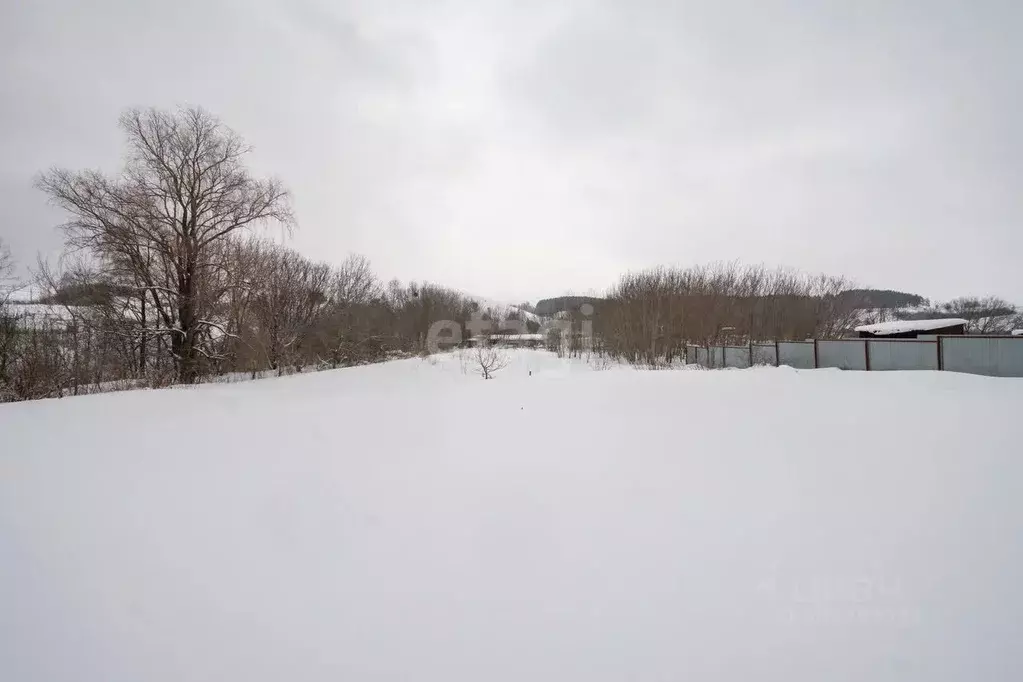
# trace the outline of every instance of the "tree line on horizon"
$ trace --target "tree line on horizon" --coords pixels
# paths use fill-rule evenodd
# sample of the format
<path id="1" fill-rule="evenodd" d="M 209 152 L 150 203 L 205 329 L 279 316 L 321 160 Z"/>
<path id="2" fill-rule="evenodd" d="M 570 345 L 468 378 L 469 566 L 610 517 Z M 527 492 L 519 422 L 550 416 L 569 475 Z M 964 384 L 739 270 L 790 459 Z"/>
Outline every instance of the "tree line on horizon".
<path id="1" fill-rule="evenodd" d="M 119 119 L 127 145 L 126 163 L 118 175 L 55 168 L 40 174 L 35 185 L 69 216 L 62 226 L 67 251 L 57 267 L 40 261 L 36 277 L 44 293 L 39 300 L 62 313 L 34 317 L 9 304 L 13 260 L 0 243 L 0 401 L 60 396 L 117 387 L 186 384 L 230 374 L 256 375 L 345 366 L 427 352 L 431 325 L 443 319 L 463 325 L 473 318 L 497 321 L 523 312 L 491 309 L 455 290 L 432 283 L 380 282 L 366 258 L 353 254 L 340 263 L 317 262 L 267 236 L 266 227 L 277 226 L 285 236 L 295 227 L 289 192 L 279 180 L 255 178 L 243 163 L 250 149 L 236 133 L 203 109 L 167 111 L 132 109 Z M 687 341 L 729 338 L 828 336 L 842 333 L 853 320 L 860 295 L 842 278 L 729 264 L 689 269 L 660 268 L 625 275 L 604 297 L 563 297 L 538 302 L 536 315 L 566 317 L 580 324 L 582 303 L 596 303 L 589 317 L 597 337 L 596 352 L 634 362 L 673 361 Z M 579 340 L 572 333 L 550 340 L 560 350 L 579 351 Z M 896 292 L 873 292 L 873 296 L 913 296 Z M 530 318 L 529 331 L 540 326 Z"/>
<path id="2" fill-rule="evenodd" d="M 1023 315 L 1017 307 L 1000 298 L 967 296 L 936 304 L 917 294 L 888 290 L 853 288 L 845 278 L 823 275 L 811 275 L 790 269 L 732 262 L 685 268 L 659 267 L 624 275 L 605 297 L 567 296 L 541 300 L 535 310 L 550 311 L 582 321 L 592 319 L 599 351 L 627 361 L 650 365 L 669 364 L 682 357 L 686 344 L 737 345 L 765 341 L 839 338 L 848 335 L 856 326 L 901 319 L 964 318 L 967 334 L 1005 334 L 1023 326 Z M 584 304 L 591 305 L 594 312 L 587 316 L 580 311 Z M 576 343 L 573 350 L 581 351 L 582 343 Z"/>

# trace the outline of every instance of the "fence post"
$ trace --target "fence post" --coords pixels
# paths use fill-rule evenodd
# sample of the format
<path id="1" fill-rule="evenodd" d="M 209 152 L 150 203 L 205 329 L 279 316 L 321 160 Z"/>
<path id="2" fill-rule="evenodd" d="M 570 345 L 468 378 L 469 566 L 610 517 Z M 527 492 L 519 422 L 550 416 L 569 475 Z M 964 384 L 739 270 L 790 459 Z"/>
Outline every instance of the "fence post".
<path id="1" fill-rule="evenodd" d="M 814 337 L 813 344 L 814 366 L 815 369 L 819 368 L 818 349 L 818 340 Z"/>
<path id="2" fill-rule="evenodd" d="M 936 343 L 937 361 L 937 367 L 939 371 L 944 370 L 943 353 L 943 336 L 939 335 L 938 334 Z"/>
<path id="3" fill-rule="evenodd" d="M 864 338 L 864 346 L 865 368 L 866 371 L 871 371 L 870 357 L 869 346 L 869 340 Z"/>
<path id="4" fill-rule="evenodd" d="M 777 337 L 774 343 L 775 347 L 775 361 L 776 359 L 775 365 L 776 367 L 780 366 L 779 343 Z"/>

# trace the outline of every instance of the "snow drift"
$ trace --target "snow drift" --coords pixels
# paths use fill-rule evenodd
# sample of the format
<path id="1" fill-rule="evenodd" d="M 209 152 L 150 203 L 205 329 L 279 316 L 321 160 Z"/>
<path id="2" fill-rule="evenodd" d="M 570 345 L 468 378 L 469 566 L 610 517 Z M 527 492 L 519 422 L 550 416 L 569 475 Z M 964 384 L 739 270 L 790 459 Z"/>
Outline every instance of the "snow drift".
<path id="1" fill-rule="evenodd" d="M 0 406 L 0 679 L 15 681 L 368 680 L 507 681 L 716 680 L 1023 680 L 1023 655 L 1018 646 L 1023 558 L 1018 417 L 1023 413 L 1023 381 L 933 372 L 852 373 L 766 368 L 738 372 L 596 370 L 540 352 L 520 351 L 493 382 L 470 375 L 454 355 L 234 385 L 114 394 Z"/>

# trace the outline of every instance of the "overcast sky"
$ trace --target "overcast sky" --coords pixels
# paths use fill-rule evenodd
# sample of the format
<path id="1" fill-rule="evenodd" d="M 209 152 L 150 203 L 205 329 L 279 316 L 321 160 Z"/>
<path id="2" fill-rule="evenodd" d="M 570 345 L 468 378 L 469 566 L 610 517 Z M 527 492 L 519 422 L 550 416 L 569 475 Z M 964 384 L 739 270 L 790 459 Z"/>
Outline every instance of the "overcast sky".
<path id="1" fill-rule="evenodd" d="M 1023 2 L 965 0 L 748 1 L 583 0 L 92 0 L 0 0 L 0 235 L 22 262 L 60 252 L 59 215 L 31 185 L 34 174 L 51 165 L 117 170 L 123 147 L 116 119 L 125 106 L 201 105 L 218 115 L 256 148 L 250 162 L 261 173 L 275 173 L 292 188 L 300 227 L 291 243 L 308 256 L 336 262 L 352 251 L 368 255 L 381 277 L 438 281 L 480 296 L 511 300 L 604 290 L 626 269 L 735 259 L 847 275 L 861 285 L 908 290 L 939 299 L 965 294 L 998 294 L 1023 304 Z"/>

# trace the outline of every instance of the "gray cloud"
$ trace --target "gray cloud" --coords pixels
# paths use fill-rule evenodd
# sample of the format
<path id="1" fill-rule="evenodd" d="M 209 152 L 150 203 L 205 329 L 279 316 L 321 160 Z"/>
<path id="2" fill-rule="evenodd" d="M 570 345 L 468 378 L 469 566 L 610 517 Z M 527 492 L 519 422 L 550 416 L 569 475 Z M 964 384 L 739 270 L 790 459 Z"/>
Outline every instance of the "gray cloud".
<path id="1" fill-rule="evenodd" d="M 121 151 L 115 117 L 127 105 L 201 104 L 223 117 L 255 146 L 254 166 L 283 177 L 294 190 L 300 225 L 294 244 L 310 255 L 339 261 L 350 249 L 367 254 L 384 277 L 429 278 L 490 296 L 518 298 L 603 288 L 626 268 L 735 258 L 846 274 L 867 285 L 902 288 L 940 298 L 971 292 L 1001 294 L 1023 302 L 1015 255 L 1023 251 L 1019 112 L 1021 81 L 1023 11 L 1012 2 L 743 2 L 471 2 L 467 0 L 303 2 L 125 2 L 31 4 L 6 2 L 0 27 L 0 197 L 6 208 L 0 231 L 23 261 L 59 249 L 55 214 L 31 188 L 32 174 L 52 164 L 115 168 Z"/>

